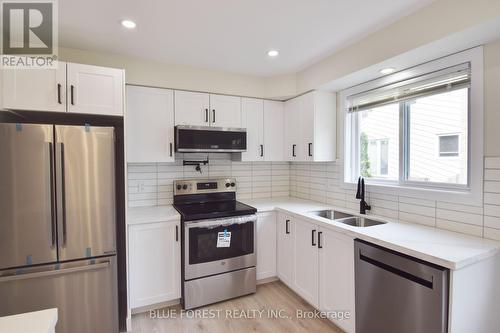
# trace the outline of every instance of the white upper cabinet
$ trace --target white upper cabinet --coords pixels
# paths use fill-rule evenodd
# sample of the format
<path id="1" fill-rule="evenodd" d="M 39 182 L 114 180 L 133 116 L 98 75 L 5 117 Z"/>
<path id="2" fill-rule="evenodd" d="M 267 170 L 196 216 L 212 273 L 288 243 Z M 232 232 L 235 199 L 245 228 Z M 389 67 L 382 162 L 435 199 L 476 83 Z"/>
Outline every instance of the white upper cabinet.
<path id="1" fill-rule="evenodd" d="M 291 161 L 334 161 L 336 158 L 336 95 L 332 93 L 319 91 L 314 91 L 285 102 L 285 151 L 287 155 L 287 159 Z"/>
<path id="2" fill-rule="evenodd" d="M 260 161 L 264 160 L 264 106 L 264 101 L 260 99 L 246 98 L 242 98 L 241 104 L 242 106 L 242 127 L 246 128 L 247 138 L 247 148 L 246 152 L 243 152 L 241 157 L 242 161 Z"/>
<path id="3" fill-rule="evenodd" d="M 107 115 L 123 116 L 124 72 L 122 69 L 111 68 L 72 63 L 68 63 L 67 70 L 67 77 L 68 111 L 76 113 Z"/>
<path id="4" fill-rule="evenodd" d="M 173 91 L 168 89 L 133 86 L 127 86 L 126 90 L 127 100 L 126 116 L 127 156 L 127 161 L 133 163 L 162 162 L 174 162 L 174 104 Z"/>
<path id="5" fill-rule="evenodd" d="M 300 148 L 302 145 L 303 140 L 301 138 L 301 119 L 300 115 L 301 107 L 301 102 L 300 97 L 289 100 L 285 102 L 284 125 L 285 156 L 285 160 L 294 161 L 300 161 L 301 157 L 300 153 L 303 151 Z"/>
<path id="6" fill-rule="evenodd" d="M 231 96 L 210 94 L 210 126 L 218 127 L 233 128 L 242 128 L 241 102 L 241 97 Z"/>
<path id="7" fill-rule="evenodd" d="M 180 91 L 176 90 L 174 93 L 175 107 L 175 125 L 205 126 L 210 126 L 210 96 L 208 93 L 204 93 L 184 91 Z"/>
<path id="8" fill-rule="evenodd" d="M 8 69 L 2 70 L 3 74 L 3 109 L 57 112 L 66 112 L 66 63 L 59 61 L 57 69 Z"/>
<path id="9" fill-rule="evenodd" d="M 264 131 L 264 159 L 267 161 L 285 161 L 284 147 L 284 103 L 282 102 L 264 100 L 264 118 L 263 123 Z"/>

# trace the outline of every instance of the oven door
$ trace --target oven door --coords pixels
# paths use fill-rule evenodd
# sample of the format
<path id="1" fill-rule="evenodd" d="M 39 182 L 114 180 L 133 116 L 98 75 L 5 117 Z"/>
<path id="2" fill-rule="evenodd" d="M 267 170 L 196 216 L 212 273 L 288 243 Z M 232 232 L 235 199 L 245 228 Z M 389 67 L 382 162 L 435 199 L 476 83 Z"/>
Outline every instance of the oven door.
<path id="1" fill-rule="evenodd" d="M 256 265 L 255 244 L 256 224 L 257 218 L 255 214 L 243 216 L 219 219 L 184 222 L 184 280 L 189 280 L 212 275 L 254 266 Z"/>

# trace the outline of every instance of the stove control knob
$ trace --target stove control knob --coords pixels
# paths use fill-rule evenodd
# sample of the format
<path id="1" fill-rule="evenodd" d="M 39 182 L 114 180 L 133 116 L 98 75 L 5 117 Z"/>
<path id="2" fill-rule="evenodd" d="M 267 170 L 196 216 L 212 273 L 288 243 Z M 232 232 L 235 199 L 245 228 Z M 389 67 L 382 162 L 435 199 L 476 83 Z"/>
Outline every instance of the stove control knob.
<path id="1" fill-rule="evenodd" d="M 177 187 L 177 190 L 181 190 L 182 186 L 181 185 L 177 185 L 176 189 Z"/>
<path id="2" fill-rule="evenodd" d="M 225 185 L 228 189 L 231 185 L 230 183 L 226 183 Z"/>
<path id="3" fill-rule="evenodd" d="M 229 185 L 231 185 L 231 187 L 235 187 L 236 184 L 233 182 Z"/>
<path id="4" fill-rule="evenodd" d="M 188 187 L 185 183 L 182 188 L 185 190 L 187 190 Z"/>

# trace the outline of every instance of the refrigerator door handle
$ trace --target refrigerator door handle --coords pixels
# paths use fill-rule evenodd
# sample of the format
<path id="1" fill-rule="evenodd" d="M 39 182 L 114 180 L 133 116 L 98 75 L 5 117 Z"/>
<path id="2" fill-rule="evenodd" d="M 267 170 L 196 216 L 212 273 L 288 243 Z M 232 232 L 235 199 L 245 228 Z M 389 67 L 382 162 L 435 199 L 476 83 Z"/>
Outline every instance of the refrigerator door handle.
<path id="1" fill-rule="evenodd" d="M 110 266 L 110 261 L 100 263 L 80 266 L 62 269 L 35 272 L 31 273 L 11 275 L 2 277 L 0 277 L 0 283 L 11 281 L 15 281 L 44 277 L 59 275 L 86 271 L 97 270 L 107 268 Z"/>
<path id="2" fill-rule="evenodd" d="M 59 219 L 62 223 L 61 227 L 62 231 L 62 244 L 59 244 L 63 247 L 65 247 L 67 243 L 67 237 L 66 204 L 66 195 L 65 172 L 65 150 L 64 143 L 60 142 L 62 143 L 58 143 L 59 147 L 59 162 L 57 170 L 57 180 L 60 184 L 59 191 L 60 189 L 60 193 L 58 194 L 59 200 L 58 199 L 59 205 L 58 209 L 59 211 Z"/>
<path id="3" fill-rule="evenodd" d="M 53 249 L 56 244 L 56 233 L 55 202 L 55 198 L 54 167 L 54 163 L 53 142 L 48 142 L 49 150 L 49 171 L 50 193 L 50 201 L 51 208 L 50 206 L 51 218 L 51 243 Z"/>

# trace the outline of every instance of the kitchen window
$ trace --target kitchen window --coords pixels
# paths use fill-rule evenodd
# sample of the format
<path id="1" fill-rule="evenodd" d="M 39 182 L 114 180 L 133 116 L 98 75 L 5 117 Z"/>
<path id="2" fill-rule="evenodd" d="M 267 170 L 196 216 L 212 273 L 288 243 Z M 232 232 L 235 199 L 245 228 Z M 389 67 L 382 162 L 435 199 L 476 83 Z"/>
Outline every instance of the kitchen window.
<path id="1" fill-rule="evenodd" d="M 415 67 L 411 70 L 390 75 L 341 92 L 341 100 L 345 111 L 344 134 L 344 178 L 346 184 L 356 183 L 358 176 L 363 176 L 369 186 L 390 186 L 397 192 L 412 196 L 417 192 L 427 198 L 432 198 L 430 191 L 455 192 L 463 194 L 474 193 L 475 198 L 482 197 L 482 175 L 483 156 L 482 143 L 482 82 L 472 79 L 482 79 L 482 64 L 480 60 L 473 61 L 465 56 L 449 56 L 453 58 L 464 58 L 469 61 L 446 65 L 446 59 Z M 481 64 L 481 70 L 473 73 L 472 63 Z M 473 151 L 472 147 L 479 147 Z"/>

